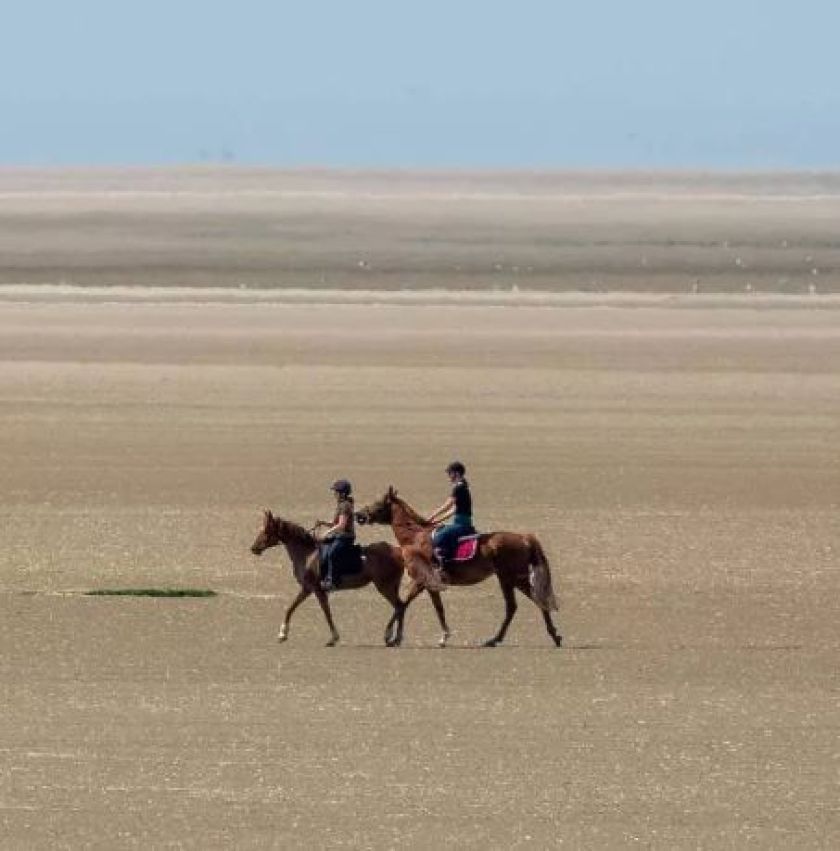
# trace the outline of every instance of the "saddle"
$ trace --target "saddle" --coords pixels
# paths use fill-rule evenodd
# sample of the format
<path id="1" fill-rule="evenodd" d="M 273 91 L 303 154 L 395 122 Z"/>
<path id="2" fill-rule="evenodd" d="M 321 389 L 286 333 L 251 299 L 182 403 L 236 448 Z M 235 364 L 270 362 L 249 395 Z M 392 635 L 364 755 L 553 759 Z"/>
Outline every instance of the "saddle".
<path id="1" fill-rule="evenodd" d="M 453 553 L 445 559 L 445 564 L 454 564 L 469 561 L 475 557 L 477 553 L 480 534 L 476 533 L 470 535 L 458 537 Z"/>

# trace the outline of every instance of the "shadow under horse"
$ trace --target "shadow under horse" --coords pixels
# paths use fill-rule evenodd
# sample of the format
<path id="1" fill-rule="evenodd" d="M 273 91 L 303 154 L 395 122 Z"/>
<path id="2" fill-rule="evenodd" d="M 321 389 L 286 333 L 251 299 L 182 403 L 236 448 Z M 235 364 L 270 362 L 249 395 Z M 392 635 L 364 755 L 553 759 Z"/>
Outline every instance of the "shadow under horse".
<path id="1" fill-rule="evenodd" d="M 446 563 L 447 581 L 445 585 L 433 567 L 433 552 L 431 536 L 434 527 L 397 495 L 397 491 L 391 486 L 382 499 L 358 511 L 356 517 L 358 523 L 390 525 L 401 548 L 407 571 L 412 583 L 405 601 L 405 607 L 423 590 L 438 591 L 447 585 L 474 585 L 495 574 L 500 584 L 506 607 L 505 617 L 497 634 L 483 644 L 490 648 L 502 642 L 517 609 L 515 594 L 517 589 L 541 609 L 547 631 L 556 646 L 562 646 L 562 637 L 555 628 L 551 615 L 558 608 L 552 586 L 550 568 L 541 544 L 534 534 L 503 531 L 479 534 L 476 554 L 471 560 Z M 403 618 L 397 620 L 397 632 L 401 634 Z"/>
<path id="2" fill-rule="evenodd" d="M 313 534 L 295 523 L 275 516 L 267 509 L 264 513 L 262 526 L 251 548 L 253 555 L 261 555 L 266 549 L 279 545 L 284 546 L 290 559 L 294 575 L 300 587 L 300 591 L 287 610 L 277 638 L 281 642 L 288 638 L 291 616 L 300 604 L 314 593 L 317 598 L 331 632 L 331 638 L 327 646 L 333 646 L 339 641 L 339 634 L 334 624 L 327 594 L 321 587 L 319 544 Z M 341 590 L 354 590 L 372 583 L 393 608 L 393 614 L 386 626 L 384 638 L 387 646 L 397 646 L 401 643 L 405 604 L 398 594 L 405 567 L 400 548 L 385 542 L 378 542 L 362 547 L 361 571 L 341 575 Z M 444 646 L 449 636 L 442 602 L 439 593 L 430 589 L 430 595 L 443 631 L 439 645 Z"/>

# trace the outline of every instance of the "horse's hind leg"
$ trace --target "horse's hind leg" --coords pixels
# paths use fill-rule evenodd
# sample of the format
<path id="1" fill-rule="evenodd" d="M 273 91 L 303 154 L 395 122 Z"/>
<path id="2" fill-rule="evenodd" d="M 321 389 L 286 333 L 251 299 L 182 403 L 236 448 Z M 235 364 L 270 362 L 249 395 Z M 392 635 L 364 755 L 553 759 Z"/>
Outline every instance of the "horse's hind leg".
<path id="1" fill-rule="evenodd" d="M 442 631 L 438 644 L 441 648 L 445 647 L 451 635 L 451 631 L 446 621 L 446 617 L 440 593 L 435 591 L 430 590 L 429 595 L 439 620 Z"/>
<path id="2" fill-rule="evenodd" d="M 310 595 L 311 591 L 302 587 L 298 594 L 286 611 L 283 623 L 276 639 L 280 642 L 287 640 L 291 617 L 294 612 L 301 603 Z"/>
<path id="3" fill-rule="evenodd" d="M 497 634 L 492 638 L 485 642 L 484 647 L 495 647 L 503 641 L 509 626 L 515 614 L 517 607 L 514 592 L 514 587 L 500 580 L 500 586 L 504 597 L 506 608 L 506 614 L 502 624 Z"/>
<path id="4" fill-rule="evenodd" d="M 552 619 L 550 612 L 542 610 L 542 612 L 548 634 L 554 642 L 555 646 L 560 647 L 562 646 L 562 636 L 557 631 Z"/>
<path id="5" fill-rule="evenodd" d="M 551 616 L 550 612 L 540 608 L 545 624 L 547 632 L 557 647 L 562 647 L 562 636 L 558 633 Z M 531 587 L 529 581 L 518 583 L 516 587 L 527 597 L 533 601 L 530 592 Z"/>
<path id="6" fill-rule="evenodd" d="M 327 642 L 327 646 L 333 646 L 338 642 L 340 637 L 333 621 L 328 599 L 325 592 L 317 588 L 315 593 L 331 631 L 331 639 Z"/>
<path id="7" fill-rule="evenodd" d="M 384 636 L 384 641 L 387 646 L 394 646 L 395 632 L 395 628 L 398 621 L 402 615 L 404 610 L 404 602 L 400 599 L 398 590 L 399 586 L 398 582 L 394 583 L 382 584 L 375 582 L 378 592 L 393 606 L 393 613 L 386 626 Z"/>

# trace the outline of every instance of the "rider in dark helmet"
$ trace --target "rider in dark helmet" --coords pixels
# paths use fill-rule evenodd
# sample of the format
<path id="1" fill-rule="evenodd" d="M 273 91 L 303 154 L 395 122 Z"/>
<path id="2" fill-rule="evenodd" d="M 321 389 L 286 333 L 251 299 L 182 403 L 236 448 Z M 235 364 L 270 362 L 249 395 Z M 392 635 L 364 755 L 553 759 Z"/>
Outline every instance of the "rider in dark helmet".
<path id="1" fill-rule="evenodd" d="M 447 500 L 427 518 L 428 522 L 438 524 L 451 518 L 451 522 L 445 525 L 438 525 L 433 534 L 432 541 L 435 556 L 441 566 L 453 555 L 453 551 L 459 537 L 475 534 L 472 518 L 472 503 L 469 485 L 465 477 L 466 471 L 465 466 L 459 461 L 452 461 L 445 470 L 452 484 L 452 490 Z"/>
<path id="2" fill-rule="evenodd" d="M 319 521 L 316 525 L 329 527 L 322 537 L 322 558 L 326 567 L 326 572 L 321 584 L 322 589 L 328 591 L 334 589 L 336 573 L 336 565 L 340 564 L 355 540 L 354 516 L 352 490 L 350 482 L 344 479 L 339 479 L 332 484 L 331 489 L 335 493 L 337 504 L 333 522 Z"/>

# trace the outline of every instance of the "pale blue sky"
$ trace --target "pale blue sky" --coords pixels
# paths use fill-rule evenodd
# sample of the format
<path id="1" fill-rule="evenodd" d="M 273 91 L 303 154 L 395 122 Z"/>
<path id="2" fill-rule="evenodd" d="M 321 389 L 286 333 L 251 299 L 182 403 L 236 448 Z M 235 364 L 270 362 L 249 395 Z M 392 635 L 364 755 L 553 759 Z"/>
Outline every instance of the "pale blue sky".
<path id="1" fill-rule="evenodd" d="M 245 164 L 430 167 L 650 167 L 840 167 L 840 2 L 757 0 L 581 0 L 577 2 L 538 0 L 416 0 L 202 1 L 11 0 L 4 4 L 0 34 L 0 164 L 146 164 L 234 160 Z"/>

